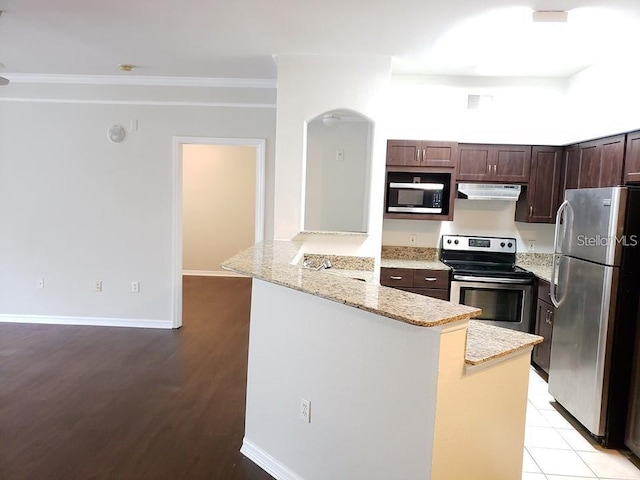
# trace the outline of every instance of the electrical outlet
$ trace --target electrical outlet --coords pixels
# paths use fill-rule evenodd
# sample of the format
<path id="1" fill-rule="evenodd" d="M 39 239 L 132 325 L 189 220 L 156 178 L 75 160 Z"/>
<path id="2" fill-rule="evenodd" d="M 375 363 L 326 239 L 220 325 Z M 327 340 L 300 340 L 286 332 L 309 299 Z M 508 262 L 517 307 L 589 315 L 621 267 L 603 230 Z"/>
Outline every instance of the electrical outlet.
<path id="1" fill-rule="evenodd" d="M 43 289 L 45 286 L 45 279 L 43 278 L 38 278 L 36 284 L 36 288 L 41 289 Z"/>
<path id="2" fill-rule="evenodd" d="M 417 235 L 415 234 L 409 234 L 409 245 L 412 246 L 416 246 L 417 240 Z"/>
<path id="3" fill-rule="evenodd" d="M 311 401 L 304 398 L 301 398 L 300 411 L 300 418 L 307 423 L 311 423 L 311 419 L 310 415 Z"/>
<path id="4" fill-rule="evenodd" d="M 134 281 L 131 284 L 131 289 L 132 293 L 140 293 L 140 282 Z"/>
<path id="5" fill-rule="evenodd" d="M 96 281 L 94 285 L 94 291 L 97 292 L 101 292 L 102 290 L 102 281 Z"/>
<path id="6" fill-rule="evenodd" d="M 339 162 L 344 160 L 344 149 L 339 149 L 337 150 L 336 151 L 336 161 L 340 161 Z"/>
<path id="7" fill-rule="evenodd" d="M 528 240 L 528 250 L 530 253 L 535 251 L 535 247 L 536 241 L 534 240 Z"/>

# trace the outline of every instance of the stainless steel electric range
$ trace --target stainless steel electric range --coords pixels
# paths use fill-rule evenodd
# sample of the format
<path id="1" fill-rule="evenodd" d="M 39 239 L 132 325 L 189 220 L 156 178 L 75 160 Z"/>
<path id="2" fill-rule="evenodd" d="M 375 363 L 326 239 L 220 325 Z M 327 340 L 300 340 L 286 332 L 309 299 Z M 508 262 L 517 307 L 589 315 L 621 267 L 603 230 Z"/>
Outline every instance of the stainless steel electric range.
<path id="1" fill-rule="evenodd" d="M 515 265 L 517 242 L 515 238 L 490 237 L 453 235 L 443 235 L 441 241 L 440 260 L 452 269 L 451 293 L 450 302 L 473 306 L 482 310 L 482 315 L 473 319 L 483 321 L 490 324 L 531 333 L 533 329 L 533 308 L 534 274 Z"/>

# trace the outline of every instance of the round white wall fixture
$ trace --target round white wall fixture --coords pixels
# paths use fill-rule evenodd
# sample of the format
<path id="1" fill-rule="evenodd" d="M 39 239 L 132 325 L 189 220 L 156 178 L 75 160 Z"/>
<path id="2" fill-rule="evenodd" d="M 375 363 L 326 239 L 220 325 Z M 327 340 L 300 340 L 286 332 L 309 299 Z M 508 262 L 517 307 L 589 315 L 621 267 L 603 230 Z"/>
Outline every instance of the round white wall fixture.
<path id="1" fill-rule="evenodd" d="M 123 126 L 118 124 L 113 124 L 115 125 L 110 126 L 107 133 L 109 140 L 114 143 L 121 143 L 126 139 L 127 135 L 127 131 Z"/>

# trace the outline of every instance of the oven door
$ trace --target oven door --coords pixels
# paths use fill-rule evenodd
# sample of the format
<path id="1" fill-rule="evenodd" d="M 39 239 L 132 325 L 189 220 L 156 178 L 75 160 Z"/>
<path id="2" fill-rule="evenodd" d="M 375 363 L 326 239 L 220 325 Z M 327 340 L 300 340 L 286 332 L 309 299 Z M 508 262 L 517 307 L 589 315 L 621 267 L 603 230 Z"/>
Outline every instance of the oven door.
<path id="1" fill-rule="evenodd" d="M 482 314 L 478 317 L 474 317 L 473 320 L 481 320 L 489 324 L 526 332 L 532 332 L 532 315 L 533 285 L 530 280 L 522 279 L 492 278 L 454 275 L 451 285 L 451 302 L 481 308 Z"/>

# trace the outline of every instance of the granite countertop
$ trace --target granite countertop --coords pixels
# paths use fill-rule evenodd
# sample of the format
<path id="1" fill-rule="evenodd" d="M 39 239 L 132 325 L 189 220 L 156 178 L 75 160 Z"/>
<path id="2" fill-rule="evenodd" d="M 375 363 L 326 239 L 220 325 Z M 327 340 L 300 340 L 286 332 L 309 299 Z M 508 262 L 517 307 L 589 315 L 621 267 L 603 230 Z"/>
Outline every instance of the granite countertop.
<path id="1" fill-rule="evenodd" d="M 301 244 L 288 241 L 260 242 L 222 263 L 223 268 L 351 306 L 399 321 L 423 327 L 431 327 L 471 318 L 479 314 L 480 310 L 421 295 L 417 295 L 372 283 L 353 279 L 369 276 L 371 272 L 334 269 L 316 271 L 304 269 L 299 266 L 302 255 L 300 251 Z M 474 366 L 520 351 L 542 341 L 541 337 L 502 328 L 489 326 L 481 322 L 470 321 L 468 325 L 465 363 Z"/>
<path id="2" fill-rule="evenodd" d="M 416 269 L 439 270 L 449 270 L 448 266 L 438 260 L 427 260 L 397 259 L 381 258 L 381 267 L 386 268 L 395 268 Z"/>
<path id="3" fill-rule="evenodd" d="M 470 320 L 467 332 L 467 348 L 465 356 L 465 363 L 472 365 L 479 365 L 487 362 L 519 351 L 535 345 L 543 341 L 543 337 L 509 329 L 488 325 L 482 322 Z"/>
<path id="4" fill-rule="evenodd" d="M 385 246 L 383 246 L 381 253 L 381 267 L 386 268 L 422 269 L 431 270 L 449 270 L 448 266 L 439 261 L 439 252 L 437 248 L 423 247 Z"/>
<path id="5" fill-rule="evenodd" d="M 551 283 L 552 254 L 548 253 L 519 253 L 516 257 L 516 265 L 533 273 L 539 278 Z"/>
<path id="6" fill-rule="evenodd" d="M 298 267 L 301 244 L 289 241 L 260 242 L 222 263 L 223 268 L 351 306 L 399 321 L 423 327 L 436 326 L 470 318 L 479 314 L 479 309 L 462 305 L 456 305 L 449 302 L 425 296 L 417 295 L 388 287 L 351 278 L 328 274 L 323 271 L 313 271 Z"/>

